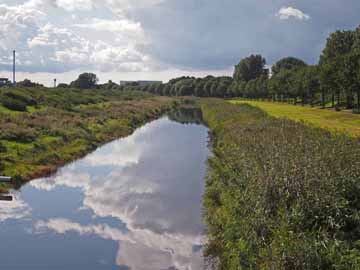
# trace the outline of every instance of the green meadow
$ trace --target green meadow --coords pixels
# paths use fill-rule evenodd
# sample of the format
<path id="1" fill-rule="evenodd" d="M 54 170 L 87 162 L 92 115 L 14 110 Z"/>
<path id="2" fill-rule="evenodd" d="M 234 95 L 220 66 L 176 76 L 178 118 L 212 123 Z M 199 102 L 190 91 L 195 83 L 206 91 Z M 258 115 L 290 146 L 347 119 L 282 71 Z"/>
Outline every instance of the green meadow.
<path id="1" fill-rule="evenodd" d="M 295 105 L 277 102 L 256 101 L 244 100 L 231 100 L 230 103 L 235 104 L 247 104 L 258 107 L 266 112 L 270 115 L 279 118 L 287 118 L 293 120 L 307 123 L 314 126 L 323 128 L 337 132 L 342 132 L 355 137 L 360 137 L 360 114 L 354 114 L 348 111 L 337 111 L 329 109 L 323 109 L 314 107 Z"/>

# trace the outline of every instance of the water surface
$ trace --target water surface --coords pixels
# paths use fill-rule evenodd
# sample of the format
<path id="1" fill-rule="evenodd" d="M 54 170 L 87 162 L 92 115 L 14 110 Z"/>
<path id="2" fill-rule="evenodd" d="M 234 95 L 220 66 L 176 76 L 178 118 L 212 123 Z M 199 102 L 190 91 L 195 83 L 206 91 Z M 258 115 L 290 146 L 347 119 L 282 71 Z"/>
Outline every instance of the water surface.
<path id="1" fill-rule="evenodd" d="M 0 202 L 0 253 L 1 269 L 8 270 L 69 270 L 74 269 L 99 270 L 106 269 L 127 270 L 203 269 L 202 247 L 203 241 L 203 226 L 201 220 L 201 202 L 204 185 L 206 162 L 209 152 L 207 145 L 207 129 L 201 124 L 182 124 L 165 117 L 145 125 L 127 138 L 117 140 L 102 147 L 86 157 L 63 168 L 54 176 L 33 181 L 22 187 L 20 191 L 14 193 L 14 202 Z"/>

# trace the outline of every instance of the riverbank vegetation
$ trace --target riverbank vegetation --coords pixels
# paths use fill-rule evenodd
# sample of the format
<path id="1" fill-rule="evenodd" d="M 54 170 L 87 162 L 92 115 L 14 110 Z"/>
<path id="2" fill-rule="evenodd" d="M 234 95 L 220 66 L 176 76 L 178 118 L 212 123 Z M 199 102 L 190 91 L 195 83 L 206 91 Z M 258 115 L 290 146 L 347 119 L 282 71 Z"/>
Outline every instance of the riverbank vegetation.
<path id="1" fill-rule="evenodd" d="M 0 174 L 14 177 L 19 183 L 54 172 L 57 167 L 69 162 L 86 154 L 100 145 L 114 139 L 128 135 L 137 127 L 152 119 L 157 118 L 173 105 L 173 100 L 165 97 L 155 97 L 151 95 L 139 92 L 131 92 L 104 90 L 99 89 L 95 90 L 31 88 L 1 88 L 0 93 Z"/>
<path id="2" fill-rule="evenodd" d="M 360 204 L 359 200 L 360 186 L 360 141 L 344 135 L 337 135 L 322 129 L 310 127 L 299 122 L 271 117 L 258 108 L 246 104 L 236 105 L 220 100 L 207 100 L 202 102 L 203 115 L 213 134 L 213 156 L 209 161 L 209 171 L 204 198 L 205 218 L 208 230 L 208 242 L 206 256 L 220 269 L 282 269 L 286 270 L 319 269 L 360 269 Z"/>

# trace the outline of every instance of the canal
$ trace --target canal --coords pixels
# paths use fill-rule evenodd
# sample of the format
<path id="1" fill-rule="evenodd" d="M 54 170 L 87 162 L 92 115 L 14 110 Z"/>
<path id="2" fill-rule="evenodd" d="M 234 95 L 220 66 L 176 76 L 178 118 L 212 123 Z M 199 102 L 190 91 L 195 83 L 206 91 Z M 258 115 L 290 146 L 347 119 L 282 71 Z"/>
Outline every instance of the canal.
<path id="1" fill-rule="evenodd" d="M 188 269 L 196 270 L 205 268 L 202 250 L 204 242 L 204 227 L 202 223 L 201 205 L 206 169 L 206 161 L 210 153 L 208 146 L 208 129 L 198 120 L 191 119 L 194 114 L 185 112 L 166 116 L 137 129 L 131 136 L 114 141 L 101 147 L 89 155 L 62 168 L 54 175 L 48 178 L 36 179 L 23 186 L 20 190 L 13 192 L 14 200 L 10 202 L 0 202 L 0 253 L 1 269 L 8 270 L 77 270 L 81 269 L 92 270 L 112 269 L 121 270 L 147 270 Z"/>

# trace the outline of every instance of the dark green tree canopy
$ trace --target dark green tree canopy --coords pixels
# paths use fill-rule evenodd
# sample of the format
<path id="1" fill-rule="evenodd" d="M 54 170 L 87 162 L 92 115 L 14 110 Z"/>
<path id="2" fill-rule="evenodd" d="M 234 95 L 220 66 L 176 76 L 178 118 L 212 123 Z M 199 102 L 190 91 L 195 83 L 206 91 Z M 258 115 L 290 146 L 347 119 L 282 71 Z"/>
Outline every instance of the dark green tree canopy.
<path id="1" fill-rule="evenodd" d="M 332 33 L 328 39 L 327 40 L 326 46 L 322 53 L 320 57 L 320 65 L 326 63 L 346 54 L 351 52 L 352 48 L 356 44 L 355 39 L 356 41 L 356 32 L 354 31 L 337 31 L 333 33 Z"/>
<path id="2" fill-rule="evenodd" d="M 282 69 L 284 69 L 288 70 L 296 68 L 303 67 L 307 66 L 307 65 L 303 60 L 293 57 L 287 57 L 278 61 L 276 64 L 272 66 L 272 74 L 275 75 L 279 73 Z"/>
<path id="3" fill-rule="evenodd" d="M 75 88 L 86 89 L 91 89 L 96 87 L 98 80 L 97 76 L 95 74 L 91 73 L 84 73 L 80 75 L 79 75 L 78 79 L 74 81 L 71 83 L 71 87 Z"/>
<path id="4" fill-rule="evenodd" d="M 256 79 L 264 75 L 268 75 L 268 69 L 265 68 L 266 62 L 265 58 L 264 58 L 260 55 L 252 55 L 242 60 L 241 60 L 239 64 L 235 66 L 234 79 L 236 81 L 244 81 L 248 82 L 248 81 Z"/>
<path id="5" fill-rule="evenodd" d="M 57 88 L 69 88 L 69 85 L 65 83 L 61 83 L 57 85 Z"/>
<path id="6" fill-rule="evenodd" d="M 43 87 L 43 85 L 38 83 L 32 82 L 32 81 L 28 79 L 24 79 L 23 81 L 17 82 L 16 86 L 17 85 L 19 87 L 26 87 L 30 88 L 35 87 Z"/>

